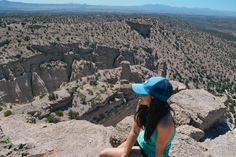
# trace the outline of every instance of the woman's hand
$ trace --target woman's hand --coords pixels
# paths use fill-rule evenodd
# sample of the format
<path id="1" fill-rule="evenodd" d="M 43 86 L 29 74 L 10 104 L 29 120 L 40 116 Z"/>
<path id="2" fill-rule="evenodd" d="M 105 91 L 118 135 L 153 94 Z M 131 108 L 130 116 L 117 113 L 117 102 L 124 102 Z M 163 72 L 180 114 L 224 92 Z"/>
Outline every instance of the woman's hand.
<path id="1" fill-rule="evenodd" d="M 121 157 L 127 157 L 129 156 L 125 153 L 123 153 L 122 152 Z"/>

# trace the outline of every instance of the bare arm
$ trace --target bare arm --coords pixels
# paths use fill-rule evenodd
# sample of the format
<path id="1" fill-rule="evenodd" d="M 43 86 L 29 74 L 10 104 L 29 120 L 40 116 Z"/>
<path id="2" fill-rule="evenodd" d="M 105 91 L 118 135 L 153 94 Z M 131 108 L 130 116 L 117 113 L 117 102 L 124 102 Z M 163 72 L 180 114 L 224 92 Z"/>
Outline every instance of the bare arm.
<path id="1" fill-rule="evenodd" d="M 126 143 L 124 149 L 124 153 L 122 157 L 128 157 L 129 154 L 131 150 L 133 145 L 134 145 L 138 135 L 140 131 L 140 128 L 134 120 L 132 126 L 132 127 L 130 132 L 126 140 Z M 136 110 L 137 111 L 139 107 L 139 105 L 138 103 Z"/>
<path id="2" fill-rule="evenodd" d="M 156 157 L 163 157 L 164 150 L 165 146 L 167 143 L 169 139 L 170 138 L 174 128 L 173 122 L 171 117 L 169 115 L 168 117 L 164 117 L 160 122 L 156 128 L 158 133 L 156 140 Z"/>

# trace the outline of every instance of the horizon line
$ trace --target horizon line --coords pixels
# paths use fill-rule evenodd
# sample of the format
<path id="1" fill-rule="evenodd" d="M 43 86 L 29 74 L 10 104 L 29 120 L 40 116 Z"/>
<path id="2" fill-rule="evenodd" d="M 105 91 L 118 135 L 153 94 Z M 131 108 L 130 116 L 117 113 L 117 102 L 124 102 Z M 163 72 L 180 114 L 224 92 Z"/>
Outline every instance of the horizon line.
<path id="1" fill-rule="evenodd" d="M 75 2 L 66 2 L 50 3 L 42 3 L 38 2 L 40 3 L 34 2 L 24 2 L 12 0 L 0 0 L 1 1 L 14 2 L 18 3 L 31 4 L 39 4 L 46 5 L 44 4 L 53 5 L 58 5 L 75 4 L 80 5 L 97 6 L 103 6 L 120 7 L 138 7 L 148 5 L 159 5 L 168 7 L 177 8 L 194 9 L 202 9 L 214 11 L 221 12 L 223 12 L 236 13 L 236 11 L 230 10 L 221 10 L 215 9 L 204 7 L 193 7 L 179 6 L 175 6 L 163 4 L 157 3 L 151 3 L 136 5 L 114 5 L 110 4 L 112 5 L 106 4 L 91 4 Z"/>

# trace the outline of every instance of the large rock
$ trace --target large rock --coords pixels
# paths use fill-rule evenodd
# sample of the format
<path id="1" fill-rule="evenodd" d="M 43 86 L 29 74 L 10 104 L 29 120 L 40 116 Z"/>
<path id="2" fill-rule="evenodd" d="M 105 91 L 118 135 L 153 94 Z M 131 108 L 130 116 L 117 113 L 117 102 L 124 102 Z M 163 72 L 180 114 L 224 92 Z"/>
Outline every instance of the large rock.
<path id="1" fill-rule="evenodd" d="M 175 157 L 207 157 L 207 149 L 200 144 L 196 141 L 190 137 L 186 135 L 178 133 L 177 133 L 173 141 L 172 142 L 171 148 L 169 154 L 172 157 L 172 156 Z"/>
<path id="2" fill-rule="evenodd" d="M 5 135 L 10 138 L 12 144 L 17 145 L 21 144 L 22 145 L 28 144 L 32 145 L 32 149 L 28 149 L 27 152 L 28 156 L 48 156 L 66 157 L 70 156 L 93 157 L 97 157 L 100 151 L 103 149 L 111 146 L 109 143 L 109 137 L 111 133 L 112 127 L 105 127 L 101 125 L 95 125 L 89 122 L 82 120 L 73 120 L 64 122 L 60 122 L 56 124 L 33 124 L 25 123 L 22 117 L 16 115 L 11 117 L 3 119 L 0 124 Z M 11 157 L 19 157 L 14 155 Z"/>
<path id="3" fill-rule="evenodd" d="M 70 81 L 78 80 L 80 78 L 86 76 L 91 75 L 96 71 L 96 67 L 95 64 L 89 61 L 83 60 L 77 61 L 79 60 L 74 60 L 72 66 L 72 71 L 70 79 Z"/>
<path id="4" fill-rule="evenodd" d="M 221 135 L 218 137 L 212 140 L 208 139 L 203 143 L 204 145 L 208 150 L 208 152 L 211 156 L 216 157 L 223 157 L 221 156 L 230 157 L 235 157 L 236 155 L 236 129 L 232 130 L 234 131 L 230 131 L 223 135 Z"/>
<path id="5" fill-rule="evenodd" d="M 170 100 L 171 106 L 173 107 L 177 114 L 176 118 L 178 123 L 178 125 L 189 124 L 190 124 L 202 130 L 205 130 L 209 128 L 216 123 L 222 120 L 225 112 L 226 111 L 226 107 L 219 99 L 219 98 L 202 89 L 195 89 L 191 90 L 184 90 L 179 92 L 171 97 Z"/>
<path id="6" fill-rule="evenodd" d="M 126 140 L 129 133 L 131 129 L 133 121 L 133 115 L 132 115 L 130 116 L 129 116 L 124 119 L 117 124 L 110 138 L 110 142 L 113 147 L 116 147 Z"/>
<path id="7" fill-rule="evenodd" d="M 177 132 L 178 133 L 183 134 L 188 136 L 196 140 L 197 141 L 198 141 L 204 137 L 204 132 L 201 130 L 192 126 L 188 125 L 183 125 L 176 128 Z"/>

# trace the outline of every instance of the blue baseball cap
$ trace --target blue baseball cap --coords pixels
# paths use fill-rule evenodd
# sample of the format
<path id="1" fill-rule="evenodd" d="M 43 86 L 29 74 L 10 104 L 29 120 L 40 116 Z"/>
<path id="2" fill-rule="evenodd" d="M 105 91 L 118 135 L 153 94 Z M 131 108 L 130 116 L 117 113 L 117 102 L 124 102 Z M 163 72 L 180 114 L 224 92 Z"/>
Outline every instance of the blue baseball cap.
<path id="1" fill-rule="evenodd" d="M 173 93 L 173 89 L 172 85 L 169 80 L 163 77 L 159 76 L 155 77 L 152 77 L 147 80 L 143 83 L 134 83 L 131 85 L 134 92 L 138 94 L 149 94 L 153 96 L 155 98 L 161 101 L 162 101 L 166 102 Z"/>

